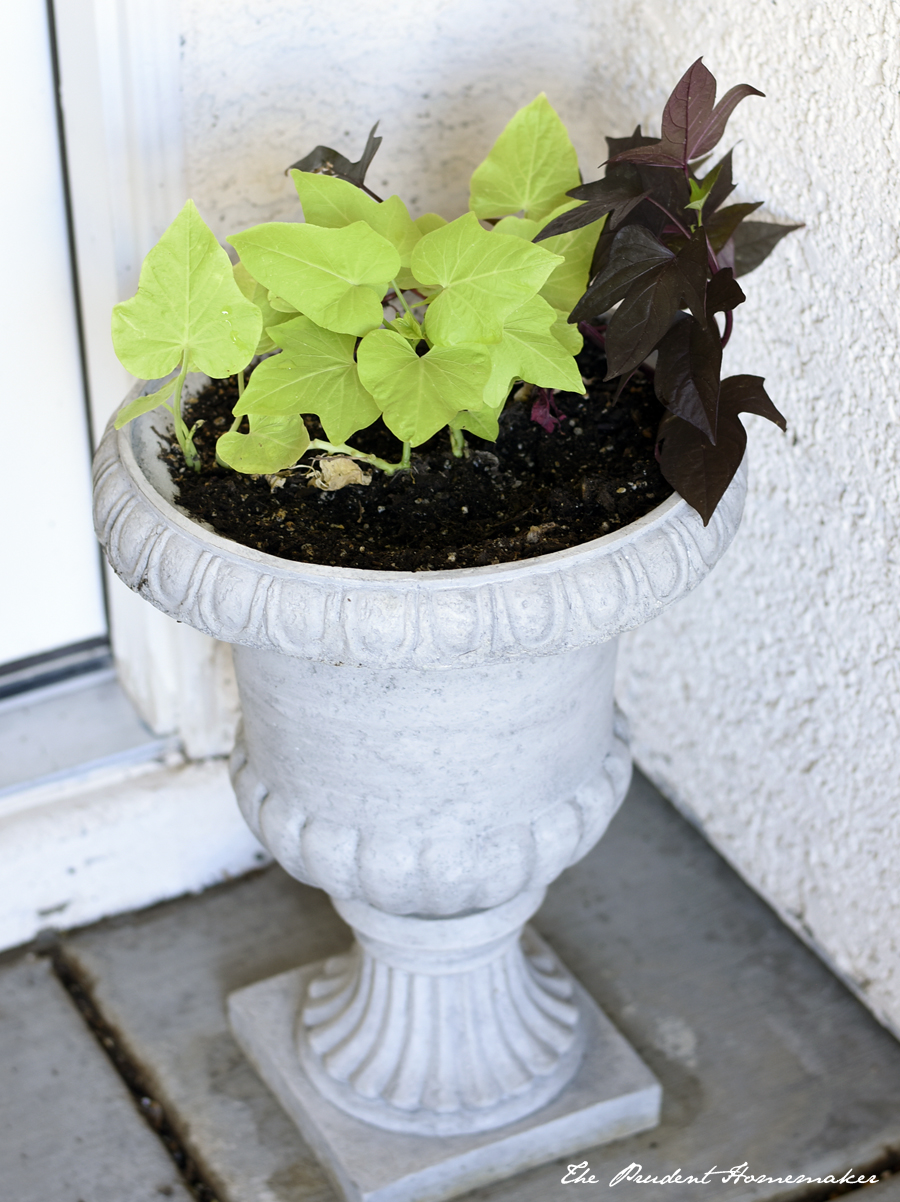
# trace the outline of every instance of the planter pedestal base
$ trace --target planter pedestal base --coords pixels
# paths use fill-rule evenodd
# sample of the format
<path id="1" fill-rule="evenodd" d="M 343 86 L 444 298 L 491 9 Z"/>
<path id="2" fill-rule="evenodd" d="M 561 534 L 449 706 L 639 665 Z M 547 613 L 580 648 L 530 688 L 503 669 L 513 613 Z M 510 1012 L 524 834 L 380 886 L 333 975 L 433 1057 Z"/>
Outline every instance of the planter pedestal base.
<path id="1" fill-rule="evenodd" d="M 494 1129 L 465 1135 L 433 1136 L 389 1131 L 349 1115 L 324 1098 L 303 1067 L 297 1050 L 296 1027 L 309 984 L 325 972 L 325 962 L 293 970 L 232 993 L 228 1000 L 231 1027 L 244 1052 L 295 1123 L 349 1202 L 439 1202 L 553 1159 L 655 1127 L 659 1120 L 661 1089 L 655 1077 L 582 987 L 574 981 L 575 997 L 585 1029 L 586 1048 L 582 1062 L 567 1086 L 549 1103 L 528 1116 Z M 553 956 L 532 931 L 526 931 L 529 944 Z"/>

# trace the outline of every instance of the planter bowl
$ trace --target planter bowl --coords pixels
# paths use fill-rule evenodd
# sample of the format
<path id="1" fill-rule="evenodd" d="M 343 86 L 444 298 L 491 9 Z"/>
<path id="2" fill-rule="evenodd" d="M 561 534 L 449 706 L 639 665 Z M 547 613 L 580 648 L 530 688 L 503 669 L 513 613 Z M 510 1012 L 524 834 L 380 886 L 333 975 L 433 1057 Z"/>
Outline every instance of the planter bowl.
<path id="1" fill-rule="evenodd" d="M 676 494 L 626 528 L 565 551 L 495 566 L 413 573 L 360 570 L 291 562 L 231 542 L 180 511 L 160 451 L 158 411 L 104 436 L 95 461 L 95 528 L 114 569 L 123 581 L 168 615 L 235 646 L 235 668 L 244 716 L 230 768 L 239 804 L 252 829 L 291 875 L 326 890 L 357 936 L 350 953 L 305 972 L 295 1006 L 293 1086 L 284 1084 L 285 1064 L 270 1066 L 246 999 L 233 1007 L 242 1042 L 300 1123 L 309 1108 L 296 1100 L 308 1087 L 362 1126 L 429 1137 L 469 1137 L 528 1120 L 572 1086 L 603 1017 L 549 950 L 521 931 L 552 881 L 596 844 L 626 792 L 631 771 L 626 732 L 612 697 L 617 635 L 651 619 L 696 586 L 724 553 L 739 524 L 746 487 L 744 464 L 708 525 Z M 590 1143 L 652 1126 L 658 1113 L 659 1086 L 617 1034 L 634 1063 L 629 1095 L 644 1101 L 590 1132 Z M 346 1184 L 346 1158 L 314 1140 L 348 1197 L 401 1198 Z M 460 1174 L 440 1187 L 418 1183 L 437 1199 L 478 1182 Z M 540 1140 L 508 1169 L 522 1168 Z M 568 1150 L 561 1135 L 550 1155 Z"/>

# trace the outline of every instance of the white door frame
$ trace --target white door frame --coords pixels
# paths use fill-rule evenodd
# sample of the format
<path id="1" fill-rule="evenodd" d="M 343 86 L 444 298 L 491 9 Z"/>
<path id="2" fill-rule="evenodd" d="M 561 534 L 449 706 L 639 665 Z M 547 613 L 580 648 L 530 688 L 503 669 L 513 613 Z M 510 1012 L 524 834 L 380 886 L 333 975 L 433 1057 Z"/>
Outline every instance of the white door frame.
<path id="1" fill-rule="evenodd" d="M 98 440 L 111 414 L 133 382 L 114 356 L 110 335 L 111 306 L 135 292 L 142 260 L 187 199 L 184 165 L 180 43 L 177 0 L 55 0 L 55 18 L 72 209 L 94 437 Z M 228 647 L 172 621 L 134 595 L 109 574 L 109 602 L 112 646 L 121 682 L 145 721 L 157 734 L 179 734 L 191 759 L 229 751 L 236 721 L 237 705 Z"/>

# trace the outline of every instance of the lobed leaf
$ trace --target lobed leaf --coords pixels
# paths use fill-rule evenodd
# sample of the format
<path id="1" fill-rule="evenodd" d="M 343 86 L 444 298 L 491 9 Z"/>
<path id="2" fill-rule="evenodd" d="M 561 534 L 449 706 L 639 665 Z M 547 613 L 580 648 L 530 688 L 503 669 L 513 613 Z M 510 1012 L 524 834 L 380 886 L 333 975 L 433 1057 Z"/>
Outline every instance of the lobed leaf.
<path id="1" fill-rule="evenodd" d="M 362 156 L 357 162 L 353 162 L 332 148 L 321 145 L 293 164 L 288 170 L 322 173 L 343 178 L 359 188 L 369 192 L 364 183 L 365 176 L 373 158 L 383 140 L 381 136 L 374 136 L 378 126 L 377 121 L 370 131 Z"/>
<path id="2" fill-rule="evenodd" d="M 423 237 L 413 252 L 412 272 L 425 286 L 440 285 L 442 290 L 429 305 L 424 322 L 425 334 L 435 345 L 448 346 L 466 342 L 497 342 L 501 338 L 504 320 L 543 286 L 553 269 L 564 261 L 561 257 L 517 238 L 499 237 L 481 228 L 474 213 L 469 213 Z"/>
<path id="3" fill-rule="evenodd" d="M 149 379 L 164 377 L 186 358 L 188 367 L 221 379 L 244 367 L 254 355 L 263 324 L 259 309 L 244 296 L 233 278 L 231 262 L 190 199 L 143 261 L 137 295 L 113 307 L 112 340 L 121 363 L 132 374 Z"/>
<path id="4" fill-rule="evenodd" d="M 746 433 L 739 420 L 723 423 L 715 446 L 691 423 L 668 412 L 661 421 L 658 434 L 657 449 L 661 471 L 664 477 L 701 516 L 704 526 L 708 524 L 720 500 L 740 465 L 746 446 Z"/>
<path id="5" fill-rule="evenodd" d="M 763 417 L 777 425 L 784 431 L 787 427 L 786 419 L 777 409 L 764 389 L 764 378 L 750 375 L 737 375 L 726 379 L 721 383 L 720 406 L 726 413 L 736 415 L 743 412 L 752 413 Z"/>
<path id="6" fill-rule="evenodd" d="M 462 410 L 480 409 L 491 366 L 488 349 L 482 345 L 436 346 L 420 357 L 404 337 L 390 330 L 376 330 L 363 339 L 357 351 L 360 379 L 381 408 L 385 424 L 398 438 L 415 446 L 425 441 L 447 424 Z"/>
<path id="7" fill-rule="evenodd" d="M 563 123 L 542 92 L 535 100 L 518 111 L 500 134 L 486 158 L 472 174 L 470 186 L 470 209 L 477 217 L 490 219 L 521 212 L 528 218 L 540 220 L 564 201 L 566 192 L 580 183 L 577 155 Z"/>
<path id="8" fill-rule="evenodd" d="M 260 225 L 228 238 L 255 278 L 326 329 L 359 336 L 379 326 L 383 319 L 382 300 L 389 283 L 400 269 L 400 257 L 396 249 L 363 220 L 341 228 L 324 228 L 308 224 L 275 222 Z"/>
<path id="9" fill-rule="evenodd" d="M 587 284 L 594 247 L 602 225 L 597 229 L 579 228 L 553 236 L 552 244 L 545 248 L 562 256 L 563 262 L 556 266 L 539 292 L 555 309 L 565 309 L 567 314 L 583 294 Z M 575 201 L 568 201 L 547 217 L 543 223 L 513 216 L 506 216 L 495 225 L 493 232 L 510 235 L 537 242 L 543 238 L 542 227 L 554 222 L 557 215 L 577 208 Z"/>
<path id="10" fill-rule="evenodd" d="M 686 168 L 689 163 L 710 152 L 720 141 L 729 117 L 739 102 L 748 95 L 765 95 L 746 83 L 729 90 L 719 103 L 715 106 L 716 80 L 699 58 L 688 69 L 679 81 L 666 103 L 662 119 L 662 138 L 653 145 L 633 147 L 620 152 L 615 157 L 615 161 L 664 167 Z"/>
<path id="11" fill-rule="evenodd" d="M 251 276 L 243 263 L 239 262 L 233 266 L 234 279 L 244 296 L 259 308 L 262 317 L 263 327 L 256 349 L 256 355 L 264 354 L 274 349 L 275 344 L 266 330 L 290 319 L 291 314 L 276 308 L 270 300 L 268 290 Z"/>
<path id="12" fill-rule="evenodd" d="M 353 184 L 343 179 L 331 176 L 292 170 L 290 173 L 303 208 L 304 218 L 310 224 L 327 228 L 342 228 L 362 220 L 395 247 L 399 254 L 402 267 L 409 267 L 412 250 L 422 235 L 401 199 L 396 194 L 379 203 Z"/>
<path id="13" fill-rule="evenodd" d="M 711 215 L 704 226 L 707 236 L 714 251 L 720 251 L 730 239 L 744 218 L 761 206 L 761 202 L 741 203 L 724 207 Z"/>
<path id="14" fill-rule="evenodd" d="M 661 470 L 665 478 L 700 514 L 706 526 L 739 466 L 746 447 L 746 432 L 737 415 L 742 412 L 757 413 L 785 429 L 787 424 L 764 390 L 762 377 L 739 375 L 722 380 L 719 395 L 719 413 L 718 434 L 715 447 L 696 426 L 671 413 L 665 415 L 659 427 L 657 449 Z"/>
<path id="15" fill-rule="evenodd" d="M 654 385 L 657 397 L 670 412 L 696 426 L 714 445 L 717 438 L 721 361 L 722 355 L 721 340 L 712 322 L 705 329 L 692 317 L 680 312 L 660 342 L 654 377 Z"/>
<path id="16" fill-rule="evenodd" d="M 216 453 L 220 460 L 237 471 L 247 474 L 270 474 L 294 465 L 308 448 L 310 438 L 302 416 L 277 417 L 251 414 L 249 418 L 250 433 L 245 435 L 232 430 L 223 434 L 216 443 Z"/>
<path id="17" fill-rule="evenodd" d="M 265 360 L 256 367 L 242 396 L 232 412 L 281 417 L 314 412 L 320 419 L 330 442 L 343 443 L 355 432 L 370 425 L 378 418 L 380 411 L 373 398 L 360 381 L 355 357 L 356 337 L 323 329 L 303 315 L 272 329 L 272 335 L 283 352 Z"/>
<path id="18" fill-rule="evenodd" d="M 724 312 L 732 310 L 745 301 L 746 297 L 741 288 L 734 279 L 732 268 L 722 268 L 712 277 L 707 286 L 707 313 L 711 315 L 718 312 Z"/>
<path id="19" fill-rule="evenodd" d="M 614 235 L 607 265 L 603 271 L 593 279 L 585 294 L 573 310 L 571 320 L 587 320 L 606 311 L 614 304 L 622 299 L 633 283 L 649 272 L 666 265 L 674 259 L 674 254 L 645 229 L 637 225 L 625 227 Z"/>
<path id="20" fill-rule="evenodd" d="M 577 207 L 572 207 L 552 219 L 535 238 L 536 242 L 587 226 L 611 213 L 611 228 L 615 228 L 637 205 L 649 195 L 636 168 L 624 163 L 622 171 L 570 190 L 569 197 L 585 202 Z"/>
<path id="21" fill-rule="evenodd" d="M 484 392 L 484 403 L 489 408 L 502 407 L 513 380 L 520 379 L 541 387 L 577 392 L 584 395 L 585 389 L 578 367 L 572 355 L 554 334 L 553 329 L 558 319 L 556 311 L 539 295 L 525 303 L 506 320 L 501 341 L 489 346 L 491 373 Z"/>

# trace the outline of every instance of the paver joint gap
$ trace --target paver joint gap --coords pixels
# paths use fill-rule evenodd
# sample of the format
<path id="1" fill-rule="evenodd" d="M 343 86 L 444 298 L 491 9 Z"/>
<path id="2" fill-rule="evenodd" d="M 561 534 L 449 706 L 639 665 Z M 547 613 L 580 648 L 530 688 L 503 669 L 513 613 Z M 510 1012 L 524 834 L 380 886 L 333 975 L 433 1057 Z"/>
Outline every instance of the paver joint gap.
<path id="1" fill-rule="evenodd" d="M 56 978 L 69 995 L 85 1024 L 109 1060 L 129 1091 L 141 1116 L 162 1144 L 178 1170 L 188 1190 L 198 1202 L 223 1202 L 205 1181 L 195 1161 L 184 1147 L 178 1134 L 160 1102 L 155 1099 L 143 1072 L 126 1052 L 114 1029 L 107 1023 L 92 995 L 89 982 L 67 956 L 62 942 L 48 931 L 41 941 L 38 954 L 49 957 Z"/>

